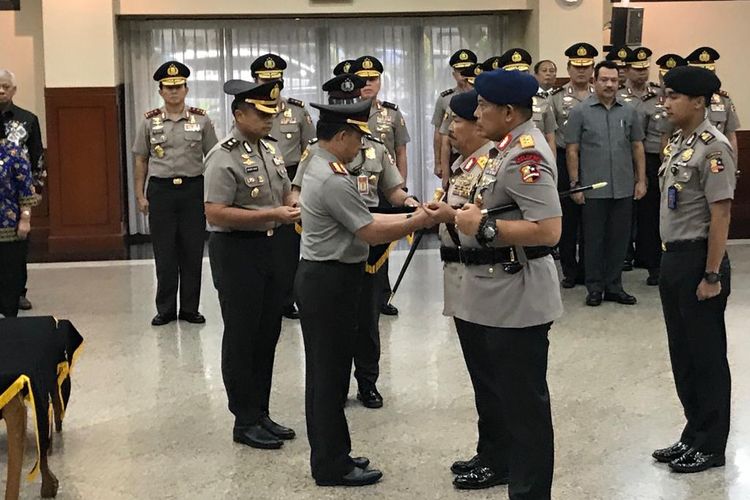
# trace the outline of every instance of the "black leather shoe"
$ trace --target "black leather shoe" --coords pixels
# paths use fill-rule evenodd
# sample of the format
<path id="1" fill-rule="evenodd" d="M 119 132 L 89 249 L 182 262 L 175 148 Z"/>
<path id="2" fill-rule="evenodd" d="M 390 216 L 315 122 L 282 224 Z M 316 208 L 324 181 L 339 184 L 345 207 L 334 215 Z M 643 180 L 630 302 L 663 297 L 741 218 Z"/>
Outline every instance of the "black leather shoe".
<path id="1" fill-rule="evenodd" d="M 603 298 L 604 301 L 616 302 L 620 304 L 627 305 L 633 305 L 637 303 L 637 299 L 633 296 L 624 291 L 614 293 L 606 292 Z"/>
<path id="2" fill-rule="evenodd" d="M 268 415 L 263 415 L 259 421 L 259 423 L 264 429 L 268 431 L 275 436 L 283 440 L 290 440 L 295 438 L 296 434 L 294 430 L 290 428 L 282 426 L 273 421 Z"/>
<path id="3" fill-rule="evenodd" d="M 234 442 L 246 445 L 254 448 L 263 449 L 280 449 L 284 442 L 279 439 L 260 425 L 256 425 L 245 427 L 235 427 L 233 431 L 233 438 Z"/>
<path id="4" fill-rule="evenodd" d="M 597 306 L 601 305 L 602 301 L 602 292 L 588 292 L 585 302 L 587 306 Z"/>
<path id="5" fill-rule="evenodd" d="M 668 463 L 680 457 L 689 451 L 690 446 L 680 441 L 679 441 L 665 448 L 655 450 L 652 454 L 652 457 L 661 463 Z"/>
<path id="6" fill-rule="evenodd" d="M 180 320 L 186 321 L 193 324 L 204 324 L 206 321 L 205 317 L 201 314 L 196 312 L 195 313 L 185 312 L 180 312 L 178 316 Z"/>
<path id="7" fill-rule="evenodd" d="M 381 313 L 388 316 L 395 316 L 399 314 L 399 310 L 394 306 L 391 304 L 386 303 L 382 305 L 381 306 Z"/>
<path id="8" fill-rule="evenodd" d="M 299 319 L 299 312 L 295 304 L 291 304 L 283 309 L 282 314 L 282 316 L 288 319 L 296 320 Z"/>
<path id="9" fill-rule="evenodd" d="M 716 453 L 705 453 L 692 449 L 685 454 L 669 463 L 669 467 L 675 472 L 682 473 L 694 473 L 704 471 L 714 467 L 720 467 L 725 465 L 725 455 Z"/>
<path id="10" fill-rule="evenodd" d="M 561 286 L 566 289 L 574 288 L 576 284 L 574 278 L 566 277 L 564 277 L 561 282 Z"/>
<path id="11" fill-rule="evenodd" d="M 381 471 L 375 469 L 365 470 L 355 466 L 352 471 L 338 479 L 330 480 L 316 480 L 316 484 L 319 486 L 343 486 L 356 487 L 370 485 L 379 481 L 383 475 Z"/>
<path id="12" fill-rule="evenodd" d="M 659 270 L 654 271 L 650 270 L 649 271 L 649 275 L 645 283 L 649 286 L 658 286 L 659 282 L 660 273 Z"/>
<path id="13" fill-rule="evenodd" d="M 481 465 L 481 463 L 478 455 L 476 455 L 469 460 L 465 461 L 457 461 L 452 464 L 450 469 L 452 473 L 457 475 L 466 474 L 470 472 Z"/>
<path id="14" fill-rule="evenodd" d="M 627 272 L 632 271 L 634 267 L 633 266 L 633 262 L 629 260 L 626 260 L 623 262 L 622 271 Z"/>
<path id="15" fill-rule="evenodd" d="M 368 388 L 360 388 L 357 395 L 357 399 L 361 401 L 364 406 L 368 408 L 381 408 L 383 405 L 383 399 L 376 387 L 373 386 Z"/>
<path id="16" fill-rule="evenodd" d="M 152 319 L 151 324 L 154 326 L 162 326 L 176 320 L 177 316 L 173 314 L 158 314 Z"/>
<path id="17" fill-rule="evenodd" d="M 31 302 L 27 299 L 27 297 L 22 295 L 21 297 L 20 295 L 18 307 L 21 310 L 31 310 L 33 306 L 32 306 Z"/>
<path id="18" fill-rule="evenodd" d="M 459 475 L 454 478 L 453 485 L 458 489 L 468 489 L 472 490 L 483 489 L 505 484 L 508 484 L 509 480 L 507 474 L 500 475 L 495 473 L 491 468 L 484 466 L 479 466 L 468 473 Z"/>
<path id="19" fill-rule="evenodd" d="M 369 466 L 370 462 L 369 458 L 365 457 L 353 457 L 352 460 L 354 463 L 355 467 L 362 469 L 366 469 Z"/>

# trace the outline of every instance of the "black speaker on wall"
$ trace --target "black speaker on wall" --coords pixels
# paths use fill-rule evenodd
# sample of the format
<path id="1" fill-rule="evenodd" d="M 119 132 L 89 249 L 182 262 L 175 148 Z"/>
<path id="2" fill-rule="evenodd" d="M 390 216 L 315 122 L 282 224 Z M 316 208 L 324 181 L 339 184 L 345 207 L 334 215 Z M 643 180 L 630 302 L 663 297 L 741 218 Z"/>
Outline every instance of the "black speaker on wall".
<path id="1" fill-rule="evenodd" d="M 0 10 L 20 10 L 20 0 L 0 0 Z"/>
<path id="2" fill-rule="evenodd" d="M 610 42 L 612 46 L 623 46 L 621 45 L 635 46 L 640 45 L 642 40 L 644 8 L 613 7 L 612 12 Z"/>

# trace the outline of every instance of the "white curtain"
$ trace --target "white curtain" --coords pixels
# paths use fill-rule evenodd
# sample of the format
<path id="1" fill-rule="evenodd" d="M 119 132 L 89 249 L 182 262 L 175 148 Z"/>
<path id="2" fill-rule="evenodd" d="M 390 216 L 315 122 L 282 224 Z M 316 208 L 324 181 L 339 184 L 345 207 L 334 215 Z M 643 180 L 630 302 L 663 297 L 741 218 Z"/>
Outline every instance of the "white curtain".
<path id="1" fill-rule="evenodd" d="M 180 60 L 191 68 L 188 104 L 206 109 L 213 121 L 220 139 L 231 126 L 230 102 L 222 92 L 223 81 L 233 78 L 251 79 L 250 64 L 260 53 L 271 52 L 279 54 L 287 61 L 284 94 L 307 102 L 323 102 L 322 84 L 332 76 L 331 69 L 339 61 L 367 54 L 380 58 L 385 67 L 380 98 L 398 104 L 405 117 L 411 138 L 408 148 L 409 168 L 408 189 L 422 199 L 429 198 L 440 182 L 432 174 L 433 155 L 431 119 L 437 94 L 454 85 L 446 60 L 459 48 L 468 48 L 476 52 L 481 60 L 502 53 L 513 41 L 508 39 L 508 23 L 519 20 L 512 14 L 462 16 L 333 18 L 329 19 L 165 20 L 122 19 L 119 27 L 122 68 L 125 85 L 129 234 L 148 234 L 147 220 L 136 211 L 134 202 L 132 156 L 130 152 L 134 131 L 145 112 L 161 105 L 157 84 L 152 79 L 153 71 L 166 60 Z"/>

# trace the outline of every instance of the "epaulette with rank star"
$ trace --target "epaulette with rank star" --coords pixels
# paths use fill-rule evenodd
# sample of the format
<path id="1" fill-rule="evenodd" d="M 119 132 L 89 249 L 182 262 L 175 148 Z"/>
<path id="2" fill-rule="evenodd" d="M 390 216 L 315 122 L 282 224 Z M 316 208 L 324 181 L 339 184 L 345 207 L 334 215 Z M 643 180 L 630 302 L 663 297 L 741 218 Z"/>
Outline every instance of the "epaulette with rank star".
<path id="1" fill-rule="evenodd" d="M 311 139 L 308 141 L 309 145 L 312 145 L 318 142 L 318 138 L 317 137 L 312 139 Z"/>
<path id="2" fill-rule="evenodd" d="M 530 135 L 526 134 L 519 137 L 519 143 L 521 147 L 525 149 L 534 147 L 535 145 L 534 138 Z"/>
<path id="3" fill-rule="evenodd" d="M 278 140 L 274 137 L 269 134 L 264 137 L 264 139 L 269 140 L 274 142 L 278 142 Z"/>
<path id="4" fill-rule="evenodd" d="M 703 143 L 707 145 L 714 141 L 715 137 L 712 133 L 708 131 L 705 131 L 700 134 L 700 138 Z"/>
<path id="5" fill-rule="evenodd" d="M 562 86 L 560 86 L 549 91 L 549 95 L 551 96 L 556 94 L 562 91 L 565 88 Z"/>
<path id="6" fill-rule="evenodd" d="M 145 113 L 144 115 L 146 119 L 150 119 L 153 118 L 158 115 L 161 114 L 161 110 L 158 108 L 156 108 Z"/>
<path id="7" fill-rule="evenodd" d="M 239 144 L 238 140 L 232 137 L 227 140 L 221 144 L 221 147 L 227 151 L 231 151 Z"/>
<path id="8" fill-rule="evenodd" d="M 333 172 L 339 175 L 348 175 L 348 172 L 345 167 L 341 163 L 337 162 L 329 162 L 329 166 L 330 166 Z"/>
<path id="9" fill-rule="evenodd" d="M 720 95 L 723 97 L 729 97 L 729 94 L 724 90 L 719 90 L 718 93 Z"/>
<path id="10" fill-rule="evenodd" d="M 188 107 L 188 111 L 192 114 L 198 115 L 201 116 L 205 116 L 207 111 L 201 108 L 193 107 Z"/>
<path id="11" fill-rule="evenodd" d="M 300 107 L 304 107 L 304 103 L 303 101 L 292 98 L 287 98 L 287 102 L 290 104 Z"/>
<path id="12" fill-rule="evenodd" d="M 395 104 L 387 101 L 382 101 L 382 106 L 388 108 L 395 110 L 399 110 L 398 105 Z"/>
<path id="13" fill-rule="evenodd" d="M 451 88 L 450 89 L 444 90 L 440 95 L 441 97 L 445 97 L 454 93 L 455 91 L 455 89 Z"/>

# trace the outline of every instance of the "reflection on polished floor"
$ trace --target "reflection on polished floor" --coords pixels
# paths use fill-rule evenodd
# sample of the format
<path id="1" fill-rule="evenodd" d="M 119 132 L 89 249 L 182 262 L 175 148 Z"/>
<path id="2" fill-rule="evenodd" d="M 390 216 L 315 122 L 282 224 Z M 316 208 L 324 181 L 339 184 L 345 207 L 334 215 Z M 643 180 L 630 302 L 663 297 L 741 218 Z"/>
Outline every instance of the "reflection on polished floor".
<path id="1" fill-rule="evenodd" d="M 351 397 L 347 409 L 355 455 L 365 455 L 386 474 L 381 484 L 355 490 L 316 487 L 309 473 L 303 409 L 304 361 L 299 323 L 285 320 L 277 355 L 271 416 L 298 431 L 298 438 L 279 451 L 257 451 L 231 442 L 232 417 L 227 410 L 220 369 L 221 319 L 207 261 L 205 265 L 202 310 L 209 322 L 204 326 L 175 323 L 157 329 L 148 324 L 153 314 L 154 274 L 152 261 L 32 265 L 29 289 L 36 313 L 71 319 L 87 339 L 74 379 L 73 395 L 62 438 L 56 440 L 50 462 L 62 485 L 58 499 L 320 499 L 324 498 L 433 499 L 507 498 L 504 486 L 479 492 L 454 492 L 448 467 L 453 460 L 474 455 L 476 418 L 472 393 L 452 322 L 442 316 L 441 264 L 434 249 L 418 253 L 396 300 L 401 316 L 381 319 L 383 353 L 380 388 L 386 401 L 384 409 L 366 410 Z M 750 246 L 732 246 L 733 290 L 727 315 L 733 383 L 733 417 L 726 467 L 690 476 L 677 475 L 651 461 L 650 452 L 677 439 L 683 421 L 671 378 L 657 289 L 646 287 L 644 270 L 624 274 L 626 289 L 638 297 L 637 307 L 606 304 L 598 308 L 586 308 L 582 287 L 563 291 L 566 315 L 552 327 L 549 376 L 556 437 L 554 498 L 567 500 L 614 499 L 750 499 L 750 350 L 746 337 L 750 315 Z M 25 484 L 22 499 L 38 498 L 39 483 Z M 406 254 L 396 251 L 390 269 L 394 278 Z M 0 429 L 0 472 L 5 466 L 5 431 Z M 30 469 L 34 456 L 28 452 L 25 467 Z"/>

